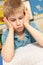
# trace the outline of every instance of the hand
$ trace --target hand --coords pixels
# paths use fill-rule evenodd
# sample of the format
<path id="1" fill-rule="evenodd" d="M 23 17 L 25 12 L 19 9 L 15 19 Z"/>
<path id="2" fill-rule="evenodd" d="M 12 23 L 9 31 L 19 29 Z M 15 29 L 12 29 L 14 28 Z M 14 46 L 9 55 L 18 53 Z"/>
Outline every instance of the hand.
<path id="1" fill-rule="evenodd" d="M 25 25 L 29 24 L 30 20 L 30 13 L 29 15 L 28 11 L 25 10 L 24 22 L 24 26 L 27 26 Z"/>
<path id="2" fill-rule="evenodd" d="M 9 22 L 5 16 L 4 19 L 3 19 L 5 24 L 6 24 L 9 29 L 13 29 L 13 26 L 10 21 Z"/>

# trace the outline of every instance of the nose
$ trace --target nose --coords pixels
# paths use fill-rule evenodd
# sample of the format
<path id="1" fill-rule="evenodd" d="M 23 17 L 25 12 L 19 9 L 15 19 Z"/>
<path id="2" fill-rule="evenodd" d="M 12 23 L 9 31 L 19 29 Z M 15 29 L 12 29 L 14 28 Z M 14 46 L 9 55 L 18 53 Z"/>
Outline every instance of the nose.
<path id="1" fill-rule="evenodd" d="M 18 20 L 17 19 L 16 23 L 19 27 L 20 24 L 20 21 Z"/>

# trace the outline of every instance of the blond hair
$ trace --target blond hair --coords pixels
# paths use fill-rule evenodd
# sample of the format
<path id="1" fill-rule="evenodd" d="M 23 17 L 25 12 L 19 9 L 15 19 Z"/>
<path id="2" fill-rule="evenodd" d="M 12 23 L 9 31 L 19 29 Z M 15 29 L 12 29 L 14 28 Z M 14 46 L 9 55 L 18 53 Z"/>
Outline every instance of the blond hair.
<path id="1" fill-rule="evenodd" d="M 3 15 L 7 17 L 11 14 L 15 13 L 14 12 L 19 10 L 20 9 L 24 9 L 25 8 L 23 2 L 20 0 L 8 0 L 4 3 L 3 8 Z"/>

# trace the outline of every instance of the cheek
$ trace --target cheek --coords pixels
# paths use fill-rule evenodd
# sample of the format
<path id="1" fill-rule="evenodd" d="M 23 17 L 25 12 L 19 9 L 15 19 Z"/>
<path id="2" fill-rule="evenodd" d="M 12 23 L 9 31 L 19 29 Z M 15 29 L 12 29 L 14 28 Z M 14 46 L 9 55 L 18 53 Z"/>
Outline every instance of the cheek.
<path id="1" fill-rule="evenodd" d="M 16 26 L 17 25 L 13 24 L 13 27 L 16 28 Z"/>
<path id="2" fill-rule="evenodd" d="M 15 22 L 14 24 L 13 22 L 12 25 L 15 29 L 16 25 Z"/>
<path id="3" fill-rule="evenodd" d="M 22 26 L 23 24 L 23 19 L 21 22 Z"/>

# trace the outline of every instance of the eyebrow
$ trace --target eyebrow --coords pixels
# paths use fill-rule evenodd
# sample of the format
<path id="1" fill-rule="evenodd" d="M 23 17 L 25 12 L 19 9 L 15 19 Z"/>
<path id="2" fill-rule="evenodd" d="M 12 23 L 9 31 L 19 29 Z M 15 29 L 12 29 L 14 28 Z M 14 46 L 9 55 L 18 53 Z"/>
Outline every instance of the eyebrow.
<path id="1" fill-rule="evenodd" d="M 24 14 L 19 16 L 20 17 L 24 17 L 25 14 L 25 12 L 23 12 Z M 10 19 L 15 19 L 15 17 L 11 17 Z"/>
<path id="2" fill-rule="evenodd" d="M 17 18 L 23 17 L 25 16 L 23 15 L 22 15 Z M 13 20 L 11 19 L 15 19 L 15 17 L 11 17 L 10 19 Z"/>

